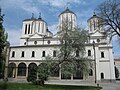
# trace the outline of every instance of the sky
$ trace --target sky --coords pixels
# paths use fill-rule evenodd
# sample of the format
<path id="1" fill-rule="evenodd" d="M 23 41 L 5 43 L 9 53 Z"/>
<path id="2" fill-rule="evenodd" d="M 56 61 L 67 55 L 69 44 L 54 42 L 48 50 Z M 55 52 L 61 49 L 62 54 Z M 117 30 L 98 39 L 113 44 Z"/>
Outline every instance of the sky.
<path id="1" fill-rule="evenodd" d="M 40 13 L 41 13 L 42 19 L 46 21 L 48 25 L 48 28 L 51 32 L 56 33 L 57 31 L 56 26 L 57 28 L 58 22 L 58 17 L 60 13 L 66 9 L 66 7 L 70 7 L 68 8 L 73 11 L 77 16 L 77 21 L 78 25 L 83 26 L 81 27 L 86 28 L 87 26 L 87 21 L 93 14 L 93 13 L 96 9 L 99 4 L 105 1 L 106 0 L 0 0 L 0 6 L 2 9 L 2 13 L 5 14 L 4 19 L 4 20 L 3 24 L 5 29 L 8 34 L 8 39 L 12 47 L 13 46 L 19 45 L 22 28 L 22 21 L 25 19 L 31 18 L 33 12 L 36 18 L 38 18 L 39 14 Z M 120 42 L 118 42 L 118 38 L 116 36 L 113 40 L 113 46 L 114 58 L 120 58 L 120 49 L 117 48 L 120 48 Z"/>

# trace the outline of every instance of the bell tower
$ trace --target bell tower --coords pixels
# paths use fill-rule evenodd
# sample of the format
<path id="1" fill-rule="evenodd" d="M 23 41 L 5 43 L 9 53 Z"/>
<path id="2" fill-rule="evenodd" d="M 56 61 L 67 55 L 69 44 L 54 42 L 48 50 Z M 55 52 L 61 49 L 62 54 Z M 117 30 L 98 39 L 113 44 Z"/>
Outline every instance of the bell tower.
<path id="1" fill-rule="evenodd" d="M 87 24 L 88 22 L 89 33 L 91 33 L 97 30 L 102 30 L 102 18 L 98 17 L 95 13 L 95 11 L 93 15 L 89 20 L 88 18 Z"/>
<path id="2" fill-rule="evenodd" d="M 74 29 L 76 26 L 77 25 L 76 20 L 77 17 L 76 14 L 67 7 L 65 11 L 62 12 L 59 16 L 59 30 L 64 30 L 64 26 L 68 26 L 69 28 Z"/>

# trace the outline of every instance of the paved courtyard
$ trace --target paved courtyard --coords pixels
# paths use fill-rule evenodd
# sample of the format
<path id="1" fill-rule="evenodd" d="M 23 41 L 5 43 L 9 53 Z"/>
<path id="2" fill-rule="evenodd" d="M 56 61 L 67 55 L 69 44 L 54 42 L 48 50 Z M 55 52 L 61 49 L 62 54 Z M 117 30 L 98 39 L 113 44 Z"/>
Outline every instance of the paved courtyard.
<path id="1" fill-rule="evenodd" d="M 47 84 L 54 84 L 67 85 L 77 85 L 90 86 L 96 86 L 98 85 L 93 82 L 89 82 L 77 80 L 72 80 L 74 81 L 68 80 L 63 80 L 59 81 L 55 80 L 51 80 L 44 82 Z M 100 86 L 104 88 L 101 90 L 120 90 L 120 81 L 115 81 L 117 82 L 112 83 L 114 82 L 110 83 L 99 83 L 99 87 Z"/>

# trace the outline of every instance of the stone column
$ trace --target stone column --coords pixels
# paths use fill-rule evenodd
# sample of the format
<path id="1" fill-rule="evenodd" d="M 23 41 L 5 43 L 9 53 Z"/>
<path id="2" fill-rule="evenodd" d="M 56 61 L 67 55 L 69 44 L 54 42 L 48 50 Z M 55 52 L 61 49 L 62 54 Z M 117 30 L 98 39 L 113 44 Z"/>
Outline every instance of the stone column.
<path id="1" fill-rule="evenodd" d="M 26 79 L 28 76 L 28 67 L 26 67 Z"/>
<path id="2" fill-rule="evenodd" d="M 71 74 L 71 80 L 73 80 L 73 74 Z"/>
<path id="3" fill-rule="evenodd" d="M 59 72 L 59 80 L 61 80 L 61 65 L 59 65 L 59 69 L 60 67 Z"/>
<path id="4" fill-rule="evenodd" d="M 18 68 L 19 67 L 16 67 L 16 73 L 15 77 L 17 80 Z"/>

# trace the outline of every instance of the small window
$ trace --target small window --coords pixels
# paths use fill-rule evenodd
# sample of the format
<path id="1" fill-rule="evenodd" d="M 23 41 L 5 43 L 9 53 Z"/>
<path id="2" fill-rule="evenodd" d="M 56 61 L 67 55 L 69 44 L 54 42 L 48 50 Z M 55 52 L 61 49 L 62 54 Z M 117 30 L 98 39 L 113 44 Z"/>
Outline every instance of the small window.
<path id="1" fill-rule="evenodd" d="M 97 39 L 98 44 L 100 41 L 100 39 Z"/>
<path id="2" fill-rule="evenodd" d="M 25 34 L 27 34 L 27 23 L 25 26 Z"/>
<path id="3" fill-rule="evenodd" d="M 47 42 L 49 45 L 51 43 L 49 39 Z"/>
<path id="4" fill-rule="evenodd" d="M 45 51 L 42 52 L 42 57 L 45 57 Z"/>
<path id="5" fill-rule="evenodd" d="M 91 50 L 88 50 L 88 56 L 91 56 Z"/>
<path id="6" fill-rule="evenodd" d="M 104 73 L 101 73 L 101 79 L 104 79 Z"/>
<path id="7" fill-rule="evenodd" d="M 30 34 L 30 23 L 28 29 L 28 34 Z"/>
<path id="8" fill-rule="evenodd" d="M 104 52 L 101 52 L 101 58 L 104 58 Z"/>
<path id="9" fill-rule="evenodd" d="M 12 57 L 15 57 L 15 51 L 12 52 Z"/>
<path id="10" fill-rule="evenodd" d="M 34 41 L 35 46 L 37 43 L 37 41 Z"/>
<path id="11" fill-rule="evenodd" d="M 93 76 L 93 70 L 91 68 L 89 71 L 89 76 Z"/>
<path id="12" fill-rule="evenodd" d="M 26 45 L 26 42 L 23 44 Z"/>
<path id="13" fill-rule="evenodd" d="M 21 56 L 22 57 L 24 57 L 24 51 L 22 51 Z"/>
<path id="14" fill-rule="evenodd" d="M 32 57 L 35 57 L 35 53 L 36 52 L 32 51 Z"/>
<path id="15" fill-rule="evenodd" d="M 54 49 L 53 53 L 53 57 L 56 57 L 56 51 Z"/>
<path id="16" fill-rule="evenodd" d="M 76 50 L 76 57 L 79 57 L 79 50 Z"/>

